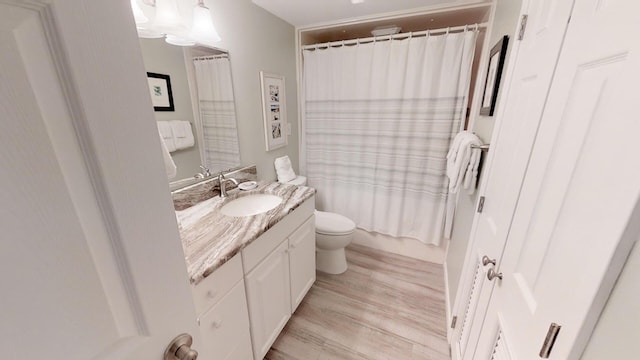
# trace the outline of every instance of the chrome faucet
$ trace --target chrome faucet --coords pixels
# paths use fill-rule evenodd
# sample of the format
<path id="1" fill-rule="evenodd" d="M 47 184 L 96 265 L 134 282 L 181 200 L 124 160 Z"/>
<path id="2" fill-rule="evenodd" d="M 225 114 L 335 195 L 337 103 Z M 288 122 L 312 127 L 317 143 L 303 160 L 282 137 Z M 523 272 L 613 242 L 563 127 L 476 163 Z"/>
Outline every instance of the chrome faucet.
<path id="1" fill-rule="evenodd" d="M 194 177 L 196 179 L 203 179 L 211 176 L 213 174 L 211 174 L 209 169 L 201 165 L 200 167 L 203 171 L 203 172 L 195 174 Z"/>
<path id="2" fill-rule="evenodd" d="M 231 178 L 226 178 L 222 172 L 220 172 L 218 176 L 218 180 L 220 188 L 220 197 L 224 199 L 227 195 L 226 190 L 226 185 L 227 181 L 231 181 L 233 183 L 237 186 L 239 182 L 235 179 Z"/>

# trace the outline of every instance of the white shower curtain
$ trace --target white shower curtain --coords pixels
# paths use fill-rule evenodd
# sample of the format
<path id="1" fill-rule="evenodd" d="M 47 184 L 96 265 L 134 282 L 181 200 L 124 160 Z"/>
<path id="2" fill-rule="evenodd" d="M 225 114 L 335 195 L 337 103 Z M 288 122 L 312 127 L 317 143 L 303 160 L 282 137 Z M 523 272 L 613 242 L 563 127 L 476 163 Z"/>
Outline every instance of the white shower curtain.
<path id="1" fill-rule="evenodd" d="M 202 139 L 201 154 L 206 167 L 213 173 L 230 169 L 240 165 L 240 156 L 236 120 L 236 115 L 230 64 L 229 58 L 224 56 L 204 57 L 194 58 L 195 75 L 197 86 L 200 121 L 202 129 Z"/>
<path id="2" fill-rule="evenodd" d="M 446 156 L 451 140 L 459 130 L 465 117 L 476 31 L 436 35 L 304 51 L 304 119 L 302 169 L 308 178 L 309 185 L 316 188 L 319 209 L 340 213 L 354 220 L 359 228 L 392 236 L 414 238 L 428 244 L 438 245 L 442 237 L 447 188 L 445 174 Z"/>

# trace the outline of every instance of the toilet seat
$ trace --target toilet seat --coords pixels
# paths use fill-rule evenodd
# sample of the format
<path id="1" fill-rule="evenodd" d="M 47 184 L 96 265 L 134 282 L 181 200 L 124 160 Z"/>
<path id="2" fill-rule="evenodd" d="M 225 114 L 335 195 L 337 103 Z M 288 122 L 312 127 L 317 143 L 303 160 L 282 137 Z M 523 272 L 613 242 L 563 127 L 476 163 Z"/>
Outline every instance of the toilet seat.
<path id="1" fill-rule="evenodd" d="M 319 211 L 315 210 L 316 233 L 327 235 L 346 235 L 354 232 L 356 225 L 353 221 L 346 217 L 339 214 Z"/>

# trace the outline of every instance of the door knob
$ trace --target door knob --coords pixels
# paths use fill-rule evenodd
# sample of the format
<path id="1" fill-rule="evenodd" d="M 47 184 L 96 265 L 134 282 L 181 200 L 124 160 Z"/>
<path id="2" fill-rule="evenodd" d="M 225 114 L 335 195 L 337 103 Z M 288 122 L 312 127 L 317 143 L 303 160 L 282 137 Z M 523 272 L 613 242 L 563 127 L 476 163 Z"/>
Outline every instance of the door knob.
<path id="1" fill-rule="evenodd" d="M 189 334 L 183 333 L 174 338 L 165 351 L 164 360 L 196 360 L 198 356 L 198 352 L 190 348 L 192 344 L 193 340 Z"/>
<path id="2" fill-rule="evenodd" d="M 496 278 L 500 279 L 501 280 L 503 279 L 503 275 L 502 273 L 498 273 L 492 268 L 488 270 L 487 275 L 488 280 L 492 281 L 493 280 Z"/>
<path id="3" fill-rule="evenodd" d="M 482 258 L 482 263 L 485 267 L 486 266 L 489 264 L 496 265 L 496 259 L 491 259 L 486 255 L 485 254 Z"/>

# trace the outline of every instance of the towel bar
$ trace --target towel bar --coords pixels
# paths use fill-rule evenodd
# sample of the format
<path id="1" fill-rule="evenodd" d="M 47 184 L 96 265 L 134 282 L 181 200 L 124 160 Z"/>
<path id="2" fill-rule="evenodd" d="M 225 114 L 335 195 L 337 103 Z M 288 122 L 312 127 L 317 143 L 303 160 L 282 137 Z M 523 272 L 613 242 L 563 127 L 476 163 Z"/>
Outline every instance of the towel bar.
<path id="1" fill-rule="evenodd" d="M 488 151 L 490 148 L 490 144 L 484 144 L 482 145 L 471 145 L 471 148 L 474 149 L 480 149 L 482 151 Z"/>

